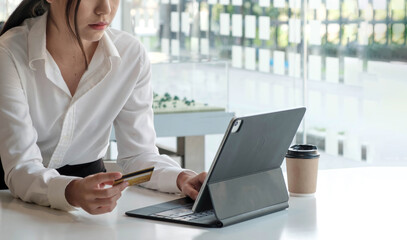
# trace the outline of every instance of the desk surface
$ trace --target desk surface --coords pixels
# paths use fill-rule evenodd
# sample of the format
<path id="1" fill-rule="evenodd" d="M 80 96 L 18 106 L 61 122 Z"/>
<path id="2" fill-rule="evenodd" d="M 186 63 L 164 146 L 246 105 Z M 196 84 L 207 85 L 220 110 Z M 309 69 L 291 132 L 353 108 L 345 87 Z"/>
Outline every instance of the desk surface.
<path id="1" fill-rule="evenodd" d="M 407 186 L 407 168 L 361 168 L 330 170 L 319 171 L 318 182 L 318 190 L 314 198 L 290 198 L 290 207 L 286 210 L 220 229 L 210 229 L 125 217 L 124 212 L 128 210 L 177 198 L 177 195 L 170 195 L 136 187 L 131 187 L 125 191 L 116 209 L 110 214 L 92 216 L 81 210 L 68 213 L 26 203 L 12 197 L 8 191 L 0 191 L 0 239 L 76 239 L 157 239 L 407 239 Z"/>

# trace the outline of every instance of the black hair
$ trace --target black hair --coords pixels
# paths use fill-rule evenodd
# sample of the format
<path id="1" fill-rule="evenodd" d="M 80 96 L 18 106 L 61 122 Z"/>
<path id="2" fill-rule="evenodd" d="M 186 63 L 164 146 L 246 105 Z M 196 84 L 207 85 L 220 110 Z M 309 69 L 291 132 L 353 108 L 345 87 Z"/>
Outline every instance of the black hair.
<path id="1" fill-rule="evenodd" d="M 4 24 L 3 28 L 1 29 L 0 36 L 12 28 L 16 27 L 22 24 L 24 20 L 42 15 L 49 10 L 50 7 L 48 2 L 45 0 L 23 0 L 14 11 L 7 20 Z M 81 0 L 67 0 L 66 7 L 65 16 L 67 25 L 72 35 L 76 38 L 85 60 L 86 68 L 88 68 L 88 61 L 84 49 L 81 37 L 78 30 L 77 19 L 77 15 L 79 7 Z M 72 7 L 74 12 L 74 30 L 71 26 L 70 15 Z M 76 2 L 75 6 L 73 8 L 74 2 Z"/>
<path id="2" fill-rule="evenodd" d="M 21 25 L 22 23 L 25 19 L 34 17 L 42 15 L 49 9 L 49 5 L 46 1 L 40 0 L 23 0 L 18 6 L 15 10 L 10 16 L 5 23 L 0 33 L 0 36 L 4 34 L 5 32 L 14 27 Z"/>

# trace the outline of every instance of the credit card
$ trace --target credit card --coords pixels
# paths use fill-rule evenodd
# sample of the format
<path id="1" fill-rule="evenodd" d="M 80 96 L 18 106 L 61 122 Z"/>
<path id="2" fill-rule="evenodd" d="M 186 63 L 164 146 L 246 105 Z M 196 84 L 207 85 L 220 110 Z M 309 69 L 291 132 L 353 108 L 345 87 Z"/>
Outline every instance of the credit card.
<path id="1" fill-rule="evenodd" d="M 149 167 L 151 168 L 148 168 L 134 172 L 127 174 L 123 175 L 122 178 L 118 179 L 114 181 L 113 186 L 114 186 L 123 182 L 123 181 L 127 181 L 129 184 L 129 186 L 146 182 L 150 180 L 154 169 L 154 167 Z"/>

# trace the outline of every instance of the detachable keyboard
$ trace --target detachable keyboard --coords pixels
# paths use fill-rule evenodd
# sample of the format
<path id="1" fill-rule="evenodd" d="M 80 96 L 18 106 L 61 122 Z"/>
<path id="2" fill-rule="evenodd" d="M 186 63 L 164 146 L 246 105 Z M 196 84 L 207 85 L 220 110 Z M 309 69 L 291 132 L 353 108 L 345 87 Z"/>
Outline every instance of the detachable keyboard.
<path id="1" fill-rule="evenodd" d="M 193 212 L 192 208 L 194 201 L 187 197 L 182 198 L 159 204 L 126 212 L 126 215 L 136 217 L 160 221 L 180 223 L 189 225 L 209 227 L 221 227 L 222 223 L 217 219 L 216 214 L 214 210 L 210 210 L 199 212 Z"/>
<path id="2" fill-rule="evenodd" d="M 214 211 L 212 209 L 210 210 L 205 211 L 201 212 L 193 212 L 191 208 L 192 208 L 192 204 L 191 206 L 187 206 L 173 209 L 160 212 L 149 215 L 153 217 L 158 217 L 175 220 L 184 221 L 188 221 L 193 220 L 212 215 L 214 215 Z"/>

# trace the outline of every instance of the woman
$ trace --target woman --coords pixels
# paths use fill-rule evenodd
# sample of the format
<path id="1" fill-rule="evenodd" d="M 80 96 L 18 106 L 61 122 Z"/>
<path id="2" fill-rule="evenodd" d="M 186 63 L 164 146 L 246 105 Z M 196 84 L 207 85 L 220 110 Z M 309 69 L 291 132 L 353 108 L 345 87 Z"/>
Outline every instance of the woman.
<path id="1" fill-rule="evenodd" d="M 0 36 L 0 153 L 5 182 L 13 195 L 25 201 L 64 210 L 79 207 L 92 214 L 99 214 L 112 211 L 128 183 L 107 187 L 122 176 L 120 172 L 106 173 L 101 159 L 106 153 L 111 128 L 114 123 L 119 152 L 118 163 L 127 173 L 155 165 L 155 170 L 150 181 L 142 186 L 167 192 L 181 191 L 195 200 L 206 173 L 197 174 L 191 171 L 182 169 L 167 156 L 160 155 L 155 145 L 155 133 L 153 125 L 152 92 L 150 82 L 151 68 L 146 52 L 137 39 L 125 33 L 108 28 L 117 10 L 120 0 L 24 0 L 6 22 Z"/>

